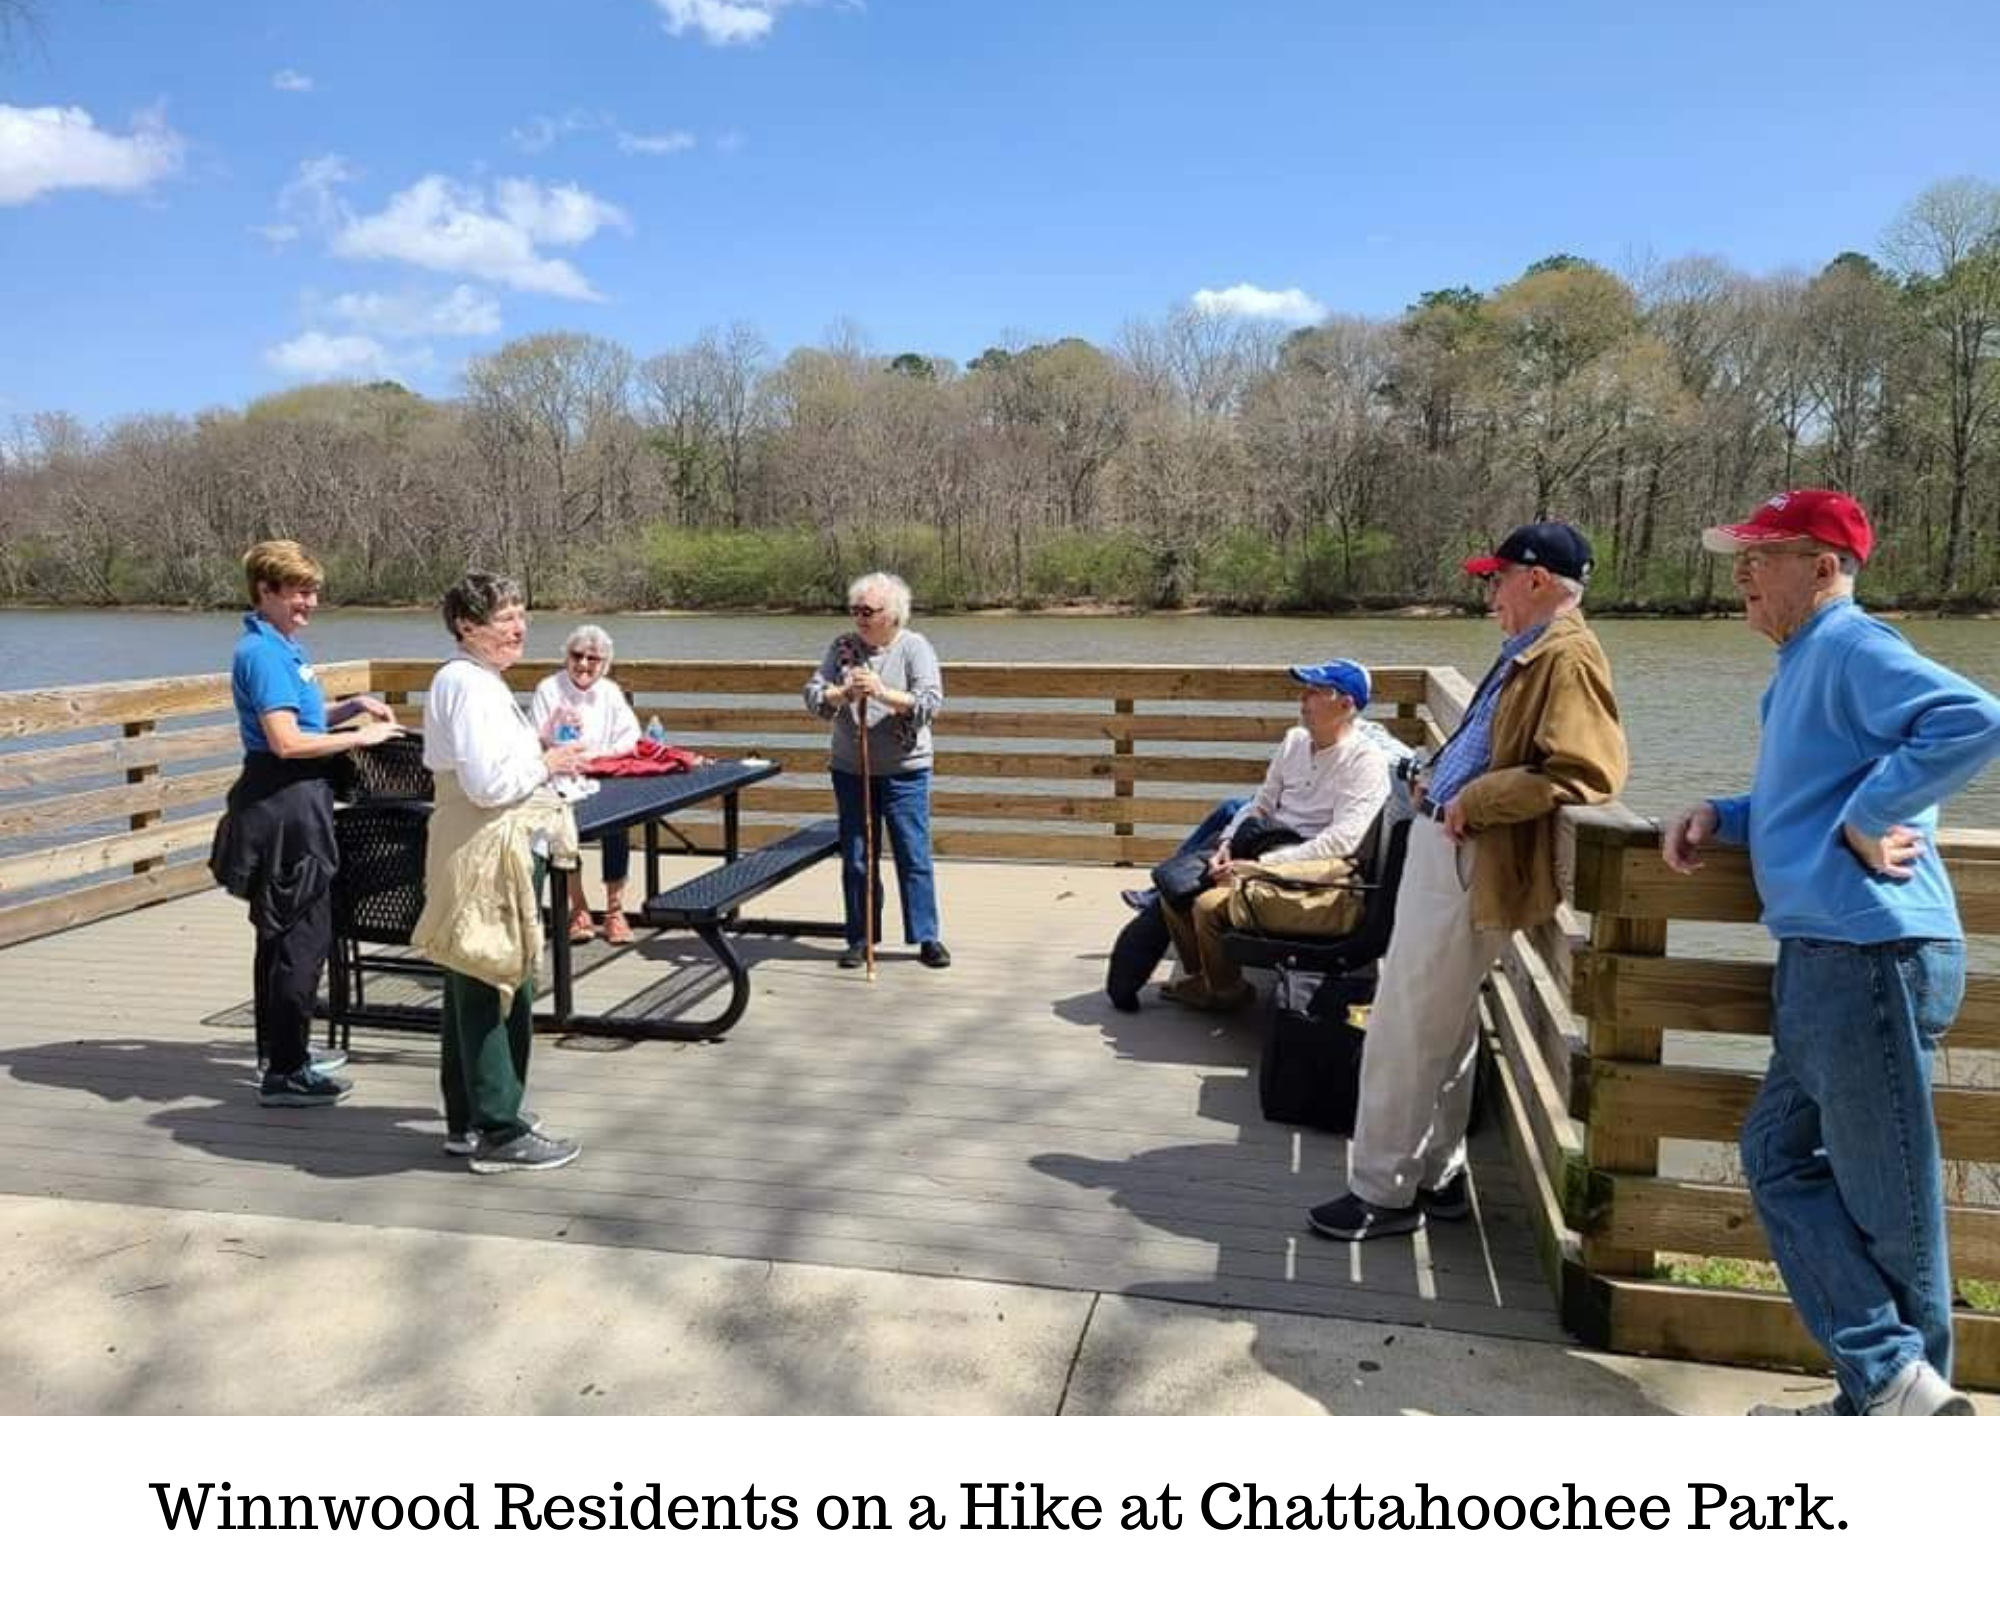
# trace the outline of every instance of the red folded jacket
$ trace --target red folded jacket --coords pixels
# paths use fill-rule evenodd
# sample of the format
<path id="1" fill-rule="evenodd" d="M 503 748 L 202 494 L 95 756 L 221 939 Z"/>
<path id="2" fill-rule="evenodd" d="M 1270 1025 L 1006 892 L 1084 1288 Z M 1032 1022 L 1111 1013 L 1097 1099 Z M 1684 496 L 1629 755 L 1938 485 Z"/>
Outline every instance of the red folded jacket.
<path id="1" fill-rule="evenodd" d="M 690 750 L 661 744 L 642 738 L 632 752 L 623 755 L 599 757 L 581 767 L 583 774 L 596 777 L 673 775 L 690 770 L 699 764 L 702 758 Z"/>

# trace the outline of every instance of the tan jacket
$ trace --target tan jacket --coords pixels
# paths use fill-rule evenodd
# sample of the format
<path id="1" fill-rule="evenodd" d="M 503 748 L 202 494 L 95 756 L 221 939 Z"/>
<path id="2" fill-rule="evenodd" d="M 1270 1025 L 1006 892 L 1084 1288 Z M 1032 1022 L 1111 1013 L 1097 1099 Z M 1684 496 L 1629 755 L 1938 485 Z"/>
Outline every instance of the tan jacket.
<path id="1" fill-rule="evenodd" d="M 1458 792 L 1475 845 L 1470 907 L 1476 928 L 1510 930 L 1536 926 L 1553 915 L 1561 896 L 1556 863 L 1555 810 L 1564 805 L 1603 803 L 1617 794 L 1628 775 L 1628 755 L 1606 656 L 1580 614 L 1572 610 L 1555 618 L 1540 637 L 1519 656 L 1499 695 L 1492 724 L 1492 751 L 1489 769 Z"/>
<path id="2" fill-rule="evenodd" d="M 513 805 L 488 809 L 469 801 L 453 772 L 436 773 L 436 803 L 427 834 L 425 907 L 411 939 L 414 947 L 442 967 L 492 984 L 500 993 L 503 1013 L 536 970 L 542 939 L 534 880 L 532 840 L 537 831 L 548 836 L 551 858 L 567 867 L 576 861 L 578 842 L 572 809 L 546 788 Z"/>

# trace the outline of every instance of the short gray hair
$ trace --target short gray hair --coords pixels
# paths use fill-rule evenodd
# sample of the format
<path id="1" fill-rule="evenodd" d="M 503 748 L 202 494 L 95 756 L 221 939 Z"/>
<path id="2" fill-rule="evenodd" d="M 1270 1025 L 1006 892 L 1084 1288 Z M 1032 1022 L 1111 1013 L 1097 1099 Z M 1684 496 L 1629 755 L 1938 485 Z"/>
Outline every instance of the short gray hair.
<path id="1" fill-rule="evenodd" d="M 1585 585 L 1583 580 L 1553 573 L 1551 575 L 1568 596 L 1572 602 L 1581 603 L 1585 594 Z"/>
<path id="2" fill-rule="evenodd" d="M 912 598 L 911 591 L 906 582 L 893 573 L 877 571 L 855 579 L 850 584 L 846 595 L 850 607 L 869 593 L 880 593 L 886 598 L 888 611 L 898 626 L 906 625 L 910 618 Z"/>
<path id="3" fill-rule="evenodd" d="M 614 657 L 613 639 L 606 630 L 596 624 L 584 623 L 573 629 L 564 644 L 565 655 L 581 646 L 595 650 L 602 658 L 607 670 Z"/>
<path id="4" fill-rule="evenodd" d="M 525 605 L 523 593 L 518 583 L 511 578 L 482 572 L 470 572 L 445 592 L 441 606 L 444 621 L 454 639 L 461 639 L 463 627 L 487 623 L 501 610 L 513 605 Z"/>

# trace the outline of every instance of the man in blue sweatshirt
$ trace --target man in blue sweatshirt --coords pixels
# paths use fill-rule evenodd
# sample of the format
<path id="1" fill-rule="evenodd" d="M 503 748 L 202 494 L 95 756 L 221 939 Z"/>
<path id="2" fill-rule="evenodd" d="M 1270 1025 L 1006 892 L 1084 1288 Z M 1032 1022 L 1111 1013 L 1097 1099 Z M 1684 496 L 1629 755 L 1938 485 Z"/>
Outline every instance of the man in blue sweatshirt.
<path id="1" fill-rule="evenodd" d="M 1854 577 L 1871 553 L 1874 535 L 1859 504 L 1830 490 L 1800 490 L 1773 497 L 1744 524 L 1706 530 L 1704 546 L 1732 558 L 1749 625 L 1778 646 L 1775 671 L 1761 701 L 1761 742 L 1750 793 L 1696 804 L 1667 828 L 1662 855 L 1676 872 L 1695 872 L 1707 840 L 1748 846 L 1766 926 L 1777 940 L 1770 1069 L 1740 1134 L 1743 1164 L 1770 1246 L 1803 1322 L 1833 1363 L 1840 1391 L 1805 1414 L 1971 1415 L 1970 1401 L 1950 1387 L 1952 1325 L 1940 1154 L 1930 1097 L 1933 1057 L 1964 996 L 1965 948 L 1952 890 L 1934 847 L 1938 805 L 2000 752 L 2000 700 L 1921 655 L 1900 635 L 1853 604 Z"/>

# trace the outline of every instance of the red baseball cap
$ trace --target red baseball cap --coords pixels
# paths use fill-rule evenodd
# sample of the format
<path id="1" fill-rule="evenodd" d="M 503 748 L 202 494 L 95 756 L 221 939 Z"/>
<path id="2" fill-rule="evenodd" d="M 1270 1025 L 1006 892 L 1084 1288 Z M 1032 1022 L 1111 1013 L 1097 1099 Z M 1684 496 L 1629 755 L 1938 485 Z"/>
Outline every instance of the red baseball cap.
<path id="1" fill-rule="evenodd" d="M 1791 490 L 1771 497 L 1746 523 L 1707 528 L 1702 535 L 1703 546 L 1713 553 L 1729 555 L 1764 544 L 1805 539 L 1848 553 L 1865 565 L 1872 551 L 1873 533 L 1866 514 L 1855 500 L 1837 492 L 1819 489 Z"/>

